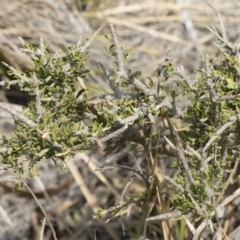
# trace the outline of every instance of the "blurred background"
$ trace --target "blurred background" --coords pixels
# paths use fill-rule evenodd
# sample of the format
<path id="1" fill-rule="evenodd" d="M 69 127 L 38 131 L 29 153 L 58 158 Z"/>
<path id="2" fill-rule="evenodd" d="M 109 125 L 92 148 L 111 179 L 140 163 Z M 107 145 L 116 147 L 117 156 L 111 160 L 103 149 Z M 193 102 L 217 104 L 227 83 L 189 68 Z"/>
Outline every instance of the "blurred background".
<path id="1" fill-rule="evenodd" d="M 214 45 L 215 37 L 206 27 L 214 27 L 222 36 L 221 18 L 226 32 L 227 40 L 235 44 L 239 44 L 240 0 L 211 0 L 207 1 L 195 0 L 102 0 L 10 0 L 0 0 L 0 80 L 12 79 L 2 61 L 21 70 L 32 69 L 28 56 L 21 51 L 21 42 L 18 37 L 38 46 L 41 38 L 47 42 L 49 50 L 54 52 L 60 49 L 64 50 L 70 45 L 85 41 L 90 37 L 103 25 L 101 32 L 109 34 L 108 22 L 112 23 L 124 49 L 131 52 L 131 56 L 126 62 L 126 66 L 135 71 L 142 71 L 142 79 L 154 76 L 154 71 L 165 58 L 171 50 L 171 59 L 177 68 L 183 66 L 188 76 L 193 79 L 197 70 L 206 54 L 212 57 L 217 57 L 217 49 Z M 111 220 L 107 225 L 104 220 L 94 220 L 92 216 L 98 206 L 106 209 L 120 200 L 122 190 L 129 181 L 132 173 L 116 170 L 98 172 L 94 170 L 103 163 L 105 155 L 95 149 L 88 152 L 77 155 L 70 167 L 77 172 L 75 177 L 67 171 L 63 172 L 50 161 L 38 163 L 39 176 L 30 180 L 29 184 L 47 212 L 54 226 L 59 240 L 72 239 L 94 239 L 94 231 L 98 240 L 119 239 L 129 239 L 129 235 L 124 237 L 120 220 Z M 0 240 L 40 239 L 40 227 L 44 218 L 36 202 L 26 188 L 19 192 L 12 192 L 11 174 L 0 169 Z M 103 89 L 110 92 L 108 84 L 102 75 L 98 62 L 100 61 L 110 69 L 114 69 L 111 62 L 115 59 L 108 57 L 106 49 L 112 43 L 101 34 L 95 39 L 87 60 L 87 67 L 92 70 L 85 80 L 94 90 Z M 2 87 L 0 91 L 0 101 L 4 102 L 20 112 L 21 106 L 27 106 L 30 97 L 19 91 L 18 86 L 13 86 L 8 90 Z M 10 134 L 14 127 L 13 119 L 7 113 L 0 110 L 0 132 Z M 153 225 L 149 234 L 149 239 L 160 239 L 161 233 L 157 224 Z M 131 223 L 137 224 L 138 210 L 133 210 L 130 215 Z M 53 239 L 48 225 L 45 230 L 44 240 Z M 131 161 L 125 155 L 116 159 L 117 163 Z M 143 191 L 140 185 L 135 185 L 134 189 L 139 192 Z M 229 223 L 229 232 L 234 227 Z M 50 194 L 44 195 L 44 188 Z"/>

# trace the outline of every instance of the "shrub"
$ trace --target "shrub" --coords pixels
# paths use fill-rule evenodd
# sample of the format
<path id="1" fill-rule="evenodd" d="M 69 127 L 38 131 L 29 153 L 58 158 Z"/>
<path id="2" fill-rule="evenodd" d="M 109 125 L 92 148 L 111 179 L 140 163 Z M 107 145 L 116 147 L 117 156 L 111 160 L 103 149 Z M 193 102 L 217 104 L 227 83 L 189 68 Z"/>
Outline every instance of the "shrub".
<path id="1" fill-rule="evenodd" d="M 141 179 L 145 186 L 143 195 L 136 192 L 125 196 L 128 187 L 134 179 L 131 180 L 124 191 L 119 205 L 108 209 L 113 217 L 121 215 L 121 211 L 133 203 L 143 209 L 136 232 L 131 231 L 131 223 L 124 223 L 131 237 L 138 238 L 146 235 L 146 228 L 150 221 L 168 220 L 173 217 L 182 216 L 186 217 L 187 221 L 196 220 L 199 225 L 198 229 L 202 229 L 208 225 L 213 226 L 212 220 L 214 216 L 221 217 L 221 210 L 227 203 L 239 194 L 231 187 L 235 179 L 239 161 L 240 137 L 239 115 L 240 103 L 239 66 L 238 47 L 226 42 L 214 30 L 218 43 L 219 55 L 218 59 L 205 58 L 196 73 L 196 78 L 191 80 L 186 75 L 183 68 L 175 68 L 168 55 L 155 71 L 155 76 L 147 78 L 142 72 L 124 68 L 124 59 L 129 55 L 122 50 L 112 25 L 110 25 L 113 44 L 109 48 L 109 52 L 117 59 L 114 63 L 116 70 L 109 73 L 108 67 L 100 63 L 103 73 L 111 88 L 113 93 L 94 95 L 84 83 L 84 77 L 90 70 L 86 68 L 85 62 L 91 43 L 98 32 L 85 44 L 69 47 L 66 52 L 50 53 L 42 40 L 39 48 L 24 42 L 24 51 L 30 54 L 34 70 L 21 72 L 9 66 L 9 73 L 18 83 L 22 91 L 26 91 L 32 98 L 27 109 L 20 114 L 1 103 L 1 107 L 13 115 L 16 126 L 12 136 L 2 136 L 2 147 L 1 151 L 3 162 L 7 168 L 12 168 L 19 179 L 17 187 L 22 185 L 24 177 L 36 175 L 35 164 L 45 159 L 50 159 L 56 162 L 60 160 L 64 168 L 66 161 L 77 153 L 85 151 L 95 145 L 109 153 L 119 149 L 123 143 L 130 144 L 135 155 L 143 148 L 146 159 L 140 166 L 135 158 L 136 163 L 134 167 L 118 166 L 133 172 L 137 180 Z M 164 175 L 158 164 L 164 154 L 170 157 L 170 167 L 174 169 L 174 177 Z M 188 106 L 186 110 L 181 109 L 177 104 L 177 98 L 179 94 L 188 98 Z M 179 88 L 178 93 L 173 89 L 168 90 L 163 86 L 175 79 Z M 171 211 L 166 212 L 166 206 L 161 195 L 161 189 L 164 186 Z M 202 231 L 194 231 L 193 235 L 196 240 Z M 104 213 L 100 208 L 96 217 L 104 217 Z M 178 233 L 179 240 L 184 238 L 184 233 Z M 10 88 L 11 81 L 3 83 Z M 159 216 L 152 216 L 157 212 Z M 165 223 L 161 222 L 164 229 Z M 226 193 L 227 188 L 229 197 Z M 123 201 L 124 197 L 128 200 Z"/>

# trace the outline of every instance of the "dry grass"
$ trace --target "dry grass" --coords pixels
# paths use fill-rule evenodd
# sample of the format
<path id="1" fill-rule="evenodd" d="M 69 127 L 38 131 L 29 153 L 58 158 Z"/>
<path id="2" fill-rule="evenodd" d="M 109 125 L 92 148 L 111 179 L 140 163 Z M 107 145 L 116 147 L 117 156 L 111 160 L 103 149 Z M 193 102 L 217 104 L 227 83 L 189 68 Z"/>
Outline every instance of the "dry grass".
<path id="1" fill-rule="evenodd" d="M 207 30 L 205 26 L 213 26 L 221 33 L 218 14 L 203 1 L 166 1 L 162 0 L 148 1 L 147 0 L 89 1 L 85 6 L 79 1 L 61 0 L 57 1 L 49 0 L 38 1 L 14 0 L 0 0 L 0 59 L 16 67 L 23 69 L 30 68 L 27 56 L 20 51 L 21 43 L 18 38 L 19 36 L 32 43 L 38 45 L 41 37 L 47 42 L 50 50 L 55 51 L 84 40 L 86 36 L 90 36 L 103 24 L 102 32 L 108 32 L 107 23 L 112 22 L 125 50 L 134 50 L 133 56 L 126 62 L 135 70 L 141 70 L 145 76 L 151 76 L 158 65 L 165 57 L 168 50 L 172 50 L 172 59 L 177 66 L 183 65 L 190 77 L 201 62 L 201 57 L 207 53 L 213 57 L 216 53 L 214 46 L 214 35 Z M 97 227 L 97 239 L 123 239 L 120 220 L 112 220 L 106 225 L 103 220 L 92 220 L 92 214 L 97 212 L 97 207 L 108 208 L 121 199 L 121 193 L 132 175 L 128 172 L 123 172 L 118 169 L 101 172 L 94 170 L 104 162 L 104 153 L 93 150 L 85 154 L 79 155 L 75 162 L 68 162 L 70 171 L 66 174 L 55 168 L 51 163 L 45 162 L 40 163 L 38 167 L 40 180 L 32 179 L 29 184 L 35 194 L 40 191 L 39 200 L 46 210 L 56 229 L 58 239 L 92 239 L 92 228 Z M 33 198 L 29 199 L 30 193 L 15 195 L 17 194 L 7 191 L 6 180 L 12 174 L 0 171 L 2 188 L 0 188 L 1 195 L 0 204 L 0 238 L 4 240 L 9 239 L 39 239 L 43 216 Z M 220 13 L 225 26 L 228 40 L 235 43 L 239 38 L 240 7 L 238 2 L 233 0 L 225 1 L 218 0 L 211 3 L 216 11 Z M 103 37 L 98 37 L 90 53 L 88 63 L 89 67 L 94 70 L 87 79 L 90 83 L 105 89 L 110 90 L 100 73 L 98 61 L 102 62 L 107 66 L 111 66 L 111 59 L 106 56 L 102 47 L 109 42 Z M 222 228 L 215 232 L 221 233 L 219 239 L 224 236 L 223 232 L 230 233 L 239 221 L 238 217 L 234 212 L 238 205 L 237 202 L 228 206 L 225 213 L 229 218 L 225 221 L 221 220 Z M 161 229 L 159 223 L 150 223 L 149 228 L 153 239 L 160 239 L 156 237 L 161 235 L 163 239 L 173 239 L 171 231 L 173 224 L 172 219 L 161 223 Z M 159 192 L 156 201 L 162 202 L 162 208 L 155 211 L 167 213 L 170 209 Z M 20 92 L 7 92 L 3 89 L 8 101 L 20 103 L 22 95 L 13 101 L 14 95 Z M 135 209 L 133 205 L 133 210 L 128 209 L 133 225 L 140 209 Z M 120 162 L 132 162 L 127 156 L 114 160 Z M 46 240 L 50 238 L 51 233 L 49 227 L 45 226 Z M 142 189 L 141 184 L 136 184 L 133 188 L 141 193 Z M 4 67 L 0 64 L 2 77 L 6 77 Z M 213 239 L 213 235 L 207 238 L 207 233 L 203 239 Z M 60 189 L 64 181 L 66 185 Z M 155 174 L 162 179 L 157 171 Z"/>

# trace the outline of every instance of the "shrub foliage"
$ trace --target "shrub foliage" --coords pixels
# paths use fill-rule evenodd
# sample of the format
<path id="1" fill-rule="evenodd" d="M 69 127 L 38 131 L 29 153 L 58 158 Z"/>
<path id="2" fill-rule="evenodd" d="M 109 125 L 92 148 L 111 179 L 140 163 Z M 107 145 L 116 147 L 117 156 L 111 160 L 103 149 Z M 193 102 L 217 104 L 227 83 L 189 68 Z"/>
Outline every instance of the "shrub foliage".
<path id="1" fill-rule="evenodd" d="M 113 44 L 109 48 L 109 53 L 116 59 L 114 63 L 115 71 L 110 71 L 108 67 L 99 62 L 105 78 L 108 82 L 113 92 L 104 94 L 104 90 L 97 95 L 93 94 L 83 80 L 90 70 L 86 68 L 85 62 L 87 58 L 91 43 L 96 36 L 98 32 L 87 43 L 69 47 L 65 53 L 60 51 L 56 53 L 49 52 L 45 43 L 41 41 L 38 48 L 23 41 L 25 53 L 30 54 L 34 70 L 22 72 L 9 66 L 9 74 L 17 80 L 22 91 L 28 92 L 32 99 L 27 109 L 23 109 L 23 113 L 18 113 L 1 103 L 1 107 L 10 112 L 14 116 L 16 127 L 14 133 L 10 136 L 2 136 L 2 156 L 3 162 L 7 168 L 12 168 L 19 177 L 36 175 L 35 165 L 40 161 L 50 159 L 56 162 L 60 160 L 63 166 L 67 159 L 96 145 L 100 148 L 104 147 L 110 154 L 124 142 L 130 144 L 135 152 L 141 147 L 146 153 L 146 162 L 142 165 L 128 169 L 134 172 L 138 179 L 142 179 L 145 185 L 145 194 L 138 197 L 142 200 L 137 202 L 143 209 L 143 216 L 140 221 L 163 219 L 175 216 L 191 214 L 191 218 L 209 219 L 207 223 L 211 225 L 211 219 L 216 213 L 218 208 L 226 197 L 226 191 L 235 179 L 239 159 L 240 141 L 239 111 L 240 107 L 239 62 L 239 48 L 226 42 L 215 32 L 219 54 L 218 59 L 212 59 L 207 56 L 197 70 L 195 79 L 189 79 L 182 68 L 175 68 L 168 55 L 155 71 L 153 77 L 146 77 L 140 71 L 124 67 L 124 61 L 129 53 L 123 51 L 112 26 L 110 25 Z M 160 205 L 160 200 L 155 198 L 158 194 L 164 180 L 168 183 L 169 199 L 173 210 L 169 213 L 168 217 L 163 212 L 157 217 L 147 218 L 154 206 Z M 171 167 L 176 170 L 173 179 L 163 174 L 157 163 L 164 154 L 171 157 Z M 188 98 L 188 107 L 185 111 L 179 107 L 176 98 L 179 94 Z M 163 88 L 167 83 L 174 79 L 177 83 L 179 90 Z M 138 232 L 139 236 L 143 234 L 144 228 L 142 224 Z M 10 81 L 3 83 L 8 87 L 12 85 Z M 113 215 L 121 208 L 112 210 Z M 100 210 L 97 217 L 103 217 Z M 135 201 L 133 196 L 128 203 Z"/>

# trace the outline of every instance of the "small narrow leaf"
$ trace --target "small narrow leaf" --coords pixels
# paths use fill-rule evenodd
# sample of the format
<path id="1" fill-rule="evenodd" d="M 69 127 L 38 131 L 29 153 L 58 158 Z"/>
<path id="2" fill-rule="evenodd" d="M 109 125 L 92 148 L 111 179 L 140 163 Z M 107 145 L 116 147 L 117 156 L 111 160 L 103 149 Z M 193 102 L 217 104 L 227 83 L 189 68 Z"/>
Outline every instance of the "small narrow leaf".
<path id="1" fill-rule="evenodd" d="M 50 149 L 48 148 L 44 149 L 37 155 L 40 157 L 44 156 Z"/>
<path id="2" fill-rule="evenodd" d="M 70 149 L 67 150 L 67 151 L 61 153 L 57 153 L 54 155 L 58 157 L 66 155 L 70 152 Z"/>

